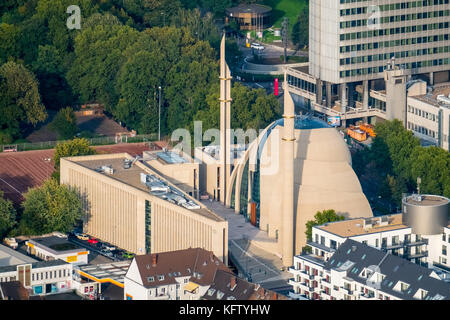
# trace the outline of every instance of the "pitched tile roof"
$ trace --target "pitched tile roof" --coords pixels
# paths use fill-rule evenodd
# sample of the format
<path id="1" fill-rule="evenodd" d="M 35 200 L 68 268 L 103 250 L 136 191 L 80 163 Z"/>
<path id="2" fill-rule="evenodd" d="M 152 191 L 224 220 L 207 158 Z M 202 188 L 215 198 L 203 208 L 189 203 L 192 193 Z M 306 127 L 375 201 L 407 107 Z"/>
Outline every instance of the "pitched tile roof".
<path id="1" fill-rule="evenodd" d="M 189 281 L 202 285 L 208 285 L 212 283 L 215 274 L 217 270 L 222 270 L 230 272 L 227 266 L 222 262 L 210 251 L 199 248 L 189 248 L 189 249 L 145 255 L 138 255 L 134 258 L 136 262 L 143 284 L 147 288 L 176 283 L 175 277 L 185 277 L 190 276 Z"/>
<path id="2" fill-rule="evenodd" d="M 450 299 L 450 284 L 433 277 L 433 270 L 418 265 L 400 257 L 387 253 L 351 239 L 347 239 L 337 250 L 334 254 L 325 264 L 325 269 L 329 270 L 332 269 L 346 272 L 346 277 L 363 284 L 368 284 L 367 279 L 359 276 L 364 269 L 370 267 L 385 276 L 383 280 L 378 285 L 380 290 L 386 293 L 401 299 L 412 300 L 417 291 L 421 289 L 428 291 L 428 296 L 424 299 Z M 410 286 L 404 291 L 393 290 L 394 288 L 399 281 Z"/>

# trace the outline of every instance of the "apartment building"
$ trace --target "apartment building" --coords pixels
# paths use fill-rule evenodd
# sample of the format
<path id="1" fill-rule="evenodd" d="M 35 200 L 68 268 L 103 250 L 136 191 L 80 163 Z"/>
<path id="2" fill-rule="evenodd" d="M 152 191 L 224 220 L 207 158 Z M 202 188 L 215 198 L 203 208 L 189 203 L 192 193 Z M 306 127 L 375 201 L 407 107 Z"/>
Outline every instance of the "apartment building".
<path id="1" fill-rule="evenodd" d="M 131 263 L 124 279 L 124 300 L 275 300 L 287 298 L 265 289 L 258 285 L 236 277 L 227 266 L 222 263 L 212 252 L 199 248 L 191 248 L 183 250 L 136 256 Z"/>
<path id="2" fill-rule="evenodd" d="M 408 261 L 402 258 L 372 247 L 360 242 L 348 238 L 339 247 L 328 260 L 306 255 L 294 257 L 294 267 L 289 268 L 294 277 L 288 281 L 293 287 L 294 292 L 290 296 L 294 298 L 299 298 L 317 300 L 450 300 L 450 284 L 440 279 L 436 272 Z"/>
<path id="3" fill-rule="evenodd" d="M 352 219 L 324 224 L 312 228 L 312 240 L 307 243 L 312 249 L 312 255 L 320 260 L 328 261 L 333 254 L 346 239 L 351 239 L 403 258 L 412 262 L 426 267 L 435 269 L 442 278 L 450 280 L 450 257 L 449 253 L 450 245 L 450 224 L 448 219 L 449 201 L 446 197 L 422 195 L 420 201 L 416 201 L 416 196 L 408 196 L 403 199 L 403 213 L 371 218 Z M 411 212 L 417 216 L 410 217 Z M 426 230 L 426 226 L 431 227 Z"/>

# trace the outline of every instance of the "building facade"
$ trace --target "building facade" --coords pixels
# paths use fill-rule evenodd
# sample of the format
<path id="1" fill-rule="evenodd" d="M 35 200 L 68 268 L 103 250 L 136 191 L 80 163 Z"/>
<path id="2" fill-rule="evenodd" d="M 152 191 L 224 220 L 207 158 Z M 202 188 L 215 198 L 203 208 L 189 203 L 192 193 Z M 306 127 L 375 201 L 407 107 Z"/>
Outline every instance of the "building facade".
<path id="1" fill-rule="evenodd" d="M 363 243 L 349 239 L 346 239 L 327 261 L 310 255 L 296 256 L 294 259 L 295 265 L 290 270 L 294 277 L 288 282 L 294 287 L 290 297 L 315 300 L 450 300 L 450 284 L 444 281 L 432 270 L 407 261 L 402 258 L 369 246 Z"/>
<path id="2" fill-rule="evenodd" d="M 325 1 L 315 0 L 310 2 L 309 63 L 300 67 L 288 68 L 288 84 L 297 97 L 297 103 L 307 109 L 322 115 L 340 117 L 344 127 L 349 122 L 360 120 L 373 123 L 378 118 L 390 120 L 394 117 L 406 121 L 402 115 L 404 108 L 393 103 L 392 98 L 400 99 L 403 93 L 398 91 L 388 97 L 388 84 L 385 80 L 385 72 L 388 65 L 394 66 L 403 72 L 403 85 L 412 80 L 423 79 L 431 86 L 450 81 L 450 44 L 449 33 L 450 13 L 448 0 L 405 1 L 400 0 L 366 1 Z M 395 78 L 395 84 L 399 79 Z"/>
<path id="3" fill-rule="evenodd" d="M 83 223 L 84 232 L 136 254 L 152 253 L 183 249 L 190 247 L 202 247 L 213 252 L 225 262 L 227 261 L 228 247 L 228 223 L 215 214 L 152 169 L 151 165 L 143 160 L 137 160 L 126 154 L 116 154 L 66 158 L 61 159 L 61 183 L 65 184 L 78 191 L 86 213 Z M 133 161 L 131 167 L 124 162 Z"/>
<path id="4" fill-rule="evenodd" d="M 320 296 L 317 280 L 324 276 L 327 281 L 324 267 L 345 242 L 349 239 L 411 262 L 433 271 L 437 278 L 450 283 L 450 257 L 449 253 L 450 243 L 450 225 L 448 220 L 449 200 L 443 197 L 423 195 L 419 202 L 415 196 L 406 197 L 403 201 L 403 213 L 367 219 L 353 219 L 324 224 L 312 228 L 312 240 L 308 242 L 313 252 L 296 256 L 294 265 L 290 270 L 294 276 L 293 283 L 304 283 L 309 274 L 314 275 L 308 280 L 309 290 L 305 286 L 295 285 L 297 292 L 308 292 L 310 298 L 316 299 Z M 299 272 L 299 263 L 303 264 L 305 272 Z"/>

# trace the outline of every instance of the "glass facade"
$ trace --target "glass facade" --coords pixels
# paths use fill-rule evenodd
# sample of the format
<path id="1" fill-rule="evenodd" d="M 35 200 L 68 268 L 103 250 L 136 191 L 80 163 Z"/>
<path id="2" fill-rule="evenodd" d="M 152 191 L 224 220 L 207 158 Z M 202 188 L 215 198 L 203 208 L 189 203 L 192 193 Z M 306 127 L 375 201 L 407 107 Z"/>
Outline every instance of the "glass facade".
<path id="1" fill-rule="evenodd" d="M 147 254 L 151 253 L 151 202 L 147 200 L 145 200 L 145 249 Z"/>

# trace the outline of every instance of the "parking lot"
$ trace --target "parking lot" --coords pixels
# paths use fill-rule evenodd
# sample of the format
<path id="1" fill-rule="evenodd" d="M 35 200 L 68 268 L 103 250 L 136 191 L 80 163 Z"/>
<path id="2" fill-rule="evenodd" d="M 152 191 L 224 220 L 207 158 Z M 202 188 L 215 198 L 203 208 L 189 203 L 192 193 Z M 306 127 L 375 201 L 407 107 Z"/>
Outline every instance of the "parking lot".
<path id="1" fill-rule="evenodd" d="M 68 240 L 74 243 L 87 249 L 91 252 L 89 258 L 89 263 L 92 264 L 95 259 L 94 264 L 103 263 L 107 263 L 113 261 L 131 260 L 135 255 L 124 250 L 116 247 L 108 243 L 92 237 L 88 235 L 74 232 L 68 234 Z"/>

